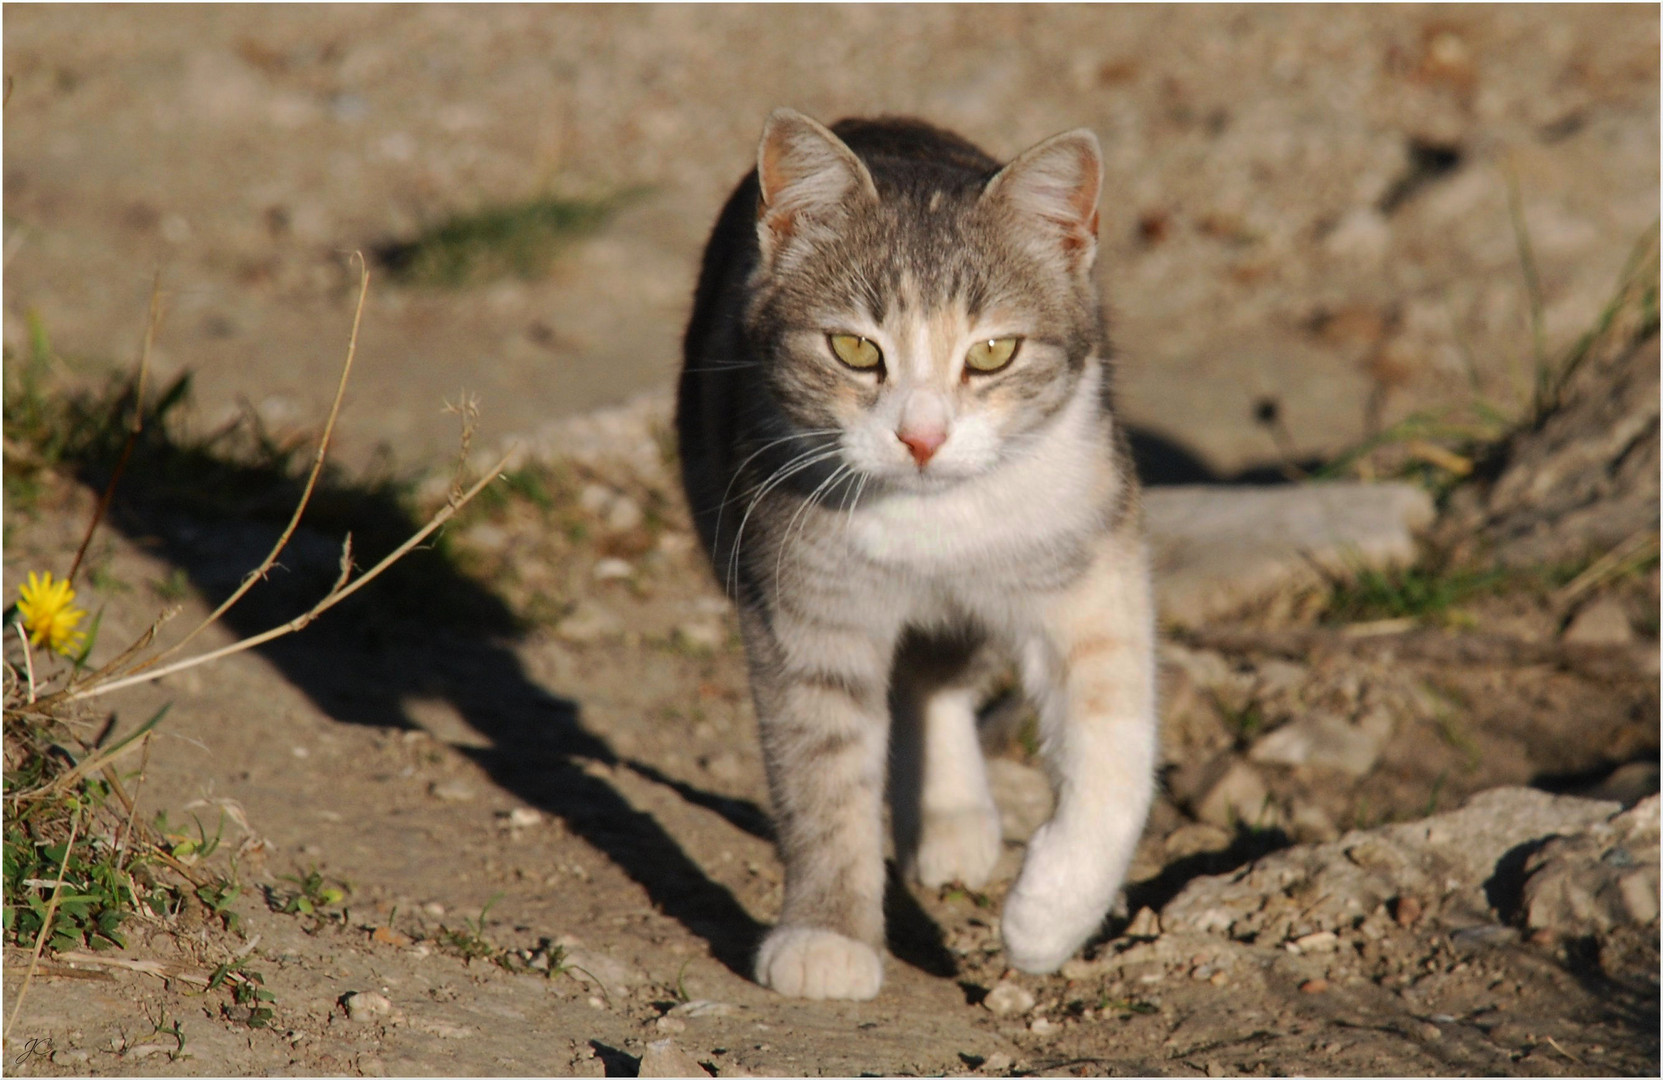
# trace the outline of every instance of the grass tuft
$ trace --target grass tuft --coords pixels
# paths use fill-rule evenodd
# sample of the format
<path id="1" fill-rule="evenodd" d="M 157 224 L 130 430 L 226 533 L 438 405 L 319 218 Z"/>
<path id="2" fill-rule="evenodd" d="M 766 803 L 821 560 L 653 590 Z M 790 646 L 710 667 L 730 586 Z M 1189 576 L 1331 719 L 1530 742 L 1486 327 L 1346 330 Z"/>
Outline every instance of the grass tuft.
<path id="1" fill-rule="evenodd" d="M 452 287 L 503 277 L 535 278 L 543 274 L 557 254 L 576 239 L 593 232 L 603 224 L 615 209 L 614 200 L 587 200 L 545 196 L 453 216 L 410 240 L 387 243 L 376 251 L 377 258 L 400 283 Z"/>

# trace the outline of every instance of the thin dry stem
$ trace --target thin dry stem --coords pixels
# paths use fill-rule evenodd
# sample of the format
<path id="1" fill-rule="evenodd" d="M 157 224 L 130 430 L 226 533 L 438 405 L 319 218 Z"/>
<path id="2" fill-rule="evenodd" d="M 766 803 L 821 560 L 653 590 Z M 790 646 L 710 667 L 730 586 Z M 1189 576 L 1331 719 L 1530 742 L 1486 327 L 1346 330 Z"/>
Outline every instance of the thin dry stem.
<path id="1" fill-rule="evenodd" d="M 361 576 L 342 587 L 337 585 L 309 610 L 290 621 L 248 638 L 242 639 L 219 649 L 151 670 L 136 669 L 126 676 L 98 685 L 84 685 L 64 692 L 66 700 L 86 699 L 163 677 L 198 665 L 253 648 L 303 628 L 324 612 L 348 597 L 386 570 L 389 566 L 425 540 L 497 477 L 517 450 L 511 449 L 467 491 L 435 513 L 428 523 Z"/>
<path id="2" fill-rule="evenodd" d="M 355 252 L 354 256 L 360 264 L 360 288 L 347 352 L 329 414 L 314 456 L 314 461 L 295 509 L 285 529 L 260 565 L 244 577 L 242 583 L 204 620 L 177 642 L 135 666 L 129 674 L 143 670 L 176 653 L 197 636 L 217 621 L 247 593 L 257 581 L 263 580 L 294 533 L 309 502 L 323 467 L 355 357 L 369 280 L 367 265 L 361 252 Z"/>
<path id="3" fill-rule="evenodd" d="M 22 642 L 28 688 L 27 704 L 32 705 L 36 703 L 37 697 L 36 679 L 32 659 L 32 651 L 26 630 L 21 621 L 13 624 Z"/>
<path id="4" fill-rule="evenodd" d="M 78 833 L 82 812 L 78 806 L 72 818 L 69 837 L 65 849 L 56 883 L 35 942 L 30 964 L 18 991 L 17 999 L 5 1029 L 8 1033 L 13 1029 L 38 966 L 45 943 L 49 938 L 61 894 L 69 860 Z"/>
<path id="5" fill-rule="evenodd" d="M 132 412 L 128 427 L 128 434 L 117 462 L 95 508 L 65 579 L 71 583 L 82 563 L 91 541 L 110 504 L 117 486 L 143 428 L 144 402 L 153 345 L 163 312 L 162 296 L 160 286 L 162 272 L 158 269 L 154 275 L 142 347 L 135 379 Z"/>

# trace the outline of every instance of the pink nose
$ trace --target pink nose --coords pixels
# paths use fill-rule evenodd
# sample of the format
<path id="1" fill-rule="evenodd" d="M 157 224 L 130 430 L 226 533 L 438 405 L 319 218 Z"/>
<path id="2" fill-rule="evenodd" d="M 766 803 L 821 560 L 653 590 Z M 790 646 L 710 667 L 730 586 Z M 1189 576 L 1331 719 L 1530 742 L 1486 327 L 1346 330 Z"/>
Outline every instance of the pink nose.
<path id="1" fill-rule="evenodd" d="M 946 439 L 946 431 L 934 428 L 917 430 L 902 430 L 897 432 L 898 439 L 905 444 L 920 469 L 925 466 Z"/>

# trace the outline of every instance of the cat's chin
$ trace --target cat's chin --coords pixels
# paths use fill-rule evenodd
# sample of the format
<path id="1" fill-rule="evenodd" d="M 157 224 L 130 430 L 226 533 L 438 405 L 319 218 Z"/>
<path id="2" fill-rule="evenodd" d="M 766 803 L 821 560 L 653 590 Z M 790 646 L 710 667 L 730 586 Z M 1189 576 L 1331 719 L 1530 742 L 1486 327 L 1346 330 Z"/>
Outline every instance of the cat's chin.
<path id="1" fill-rule="evenodd" d="M 943 494 L 956 489 L 973 480 L 979 473 L 938 472 L 926 470 L 924 471 L 900 472 L 879 478 L 890 491 L 912 495 L 926 495 Z"/>

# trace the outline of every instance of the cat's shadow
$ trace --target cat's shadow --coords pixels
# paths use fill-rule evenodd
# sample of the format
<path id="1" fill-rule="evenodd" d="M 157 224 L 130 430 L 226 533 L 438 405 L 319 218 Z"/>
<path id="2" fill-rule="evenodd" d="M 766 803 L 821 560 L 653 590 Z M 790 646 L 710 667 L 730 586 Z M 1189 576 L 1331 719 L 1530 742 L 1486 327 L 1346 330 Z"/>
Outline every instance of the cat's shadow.
<path id="1" fill-rule="evenodd" d="M 581 702 L 545 688 L 528 674 L 512 647 L 517 625 L 499 597 L 459 571 L 436 550 L 417 550 L 372 588 L 325 614 L 304 630 L 262 646 L 258 651 L 325 714 L 338 722 L 416 731 L 405 702 L 417 698 L 447 702 L 486 746 L 460 748 L 504 790 L 561 820 L 642 888 L 653 905 L 708 943 L 713 957 L 747 980 L 765 927 L 752 917 L 725 886 L 711 879 L 652 815 L 636 809 L 591 763 L 627 768 L 753 835 L 771 839 L 768 813 L 753 802 L 709 792 L 664 774 L 647 762 L 622 759 L 608 742 L 583 724 Z M 217 462 L 223 489 L 265 489 L 258 501 L 264 520 L 224 519 L 168 488 L 145 489 L 143 453 L 138 455 L 111 510 L 110 523 L 183 571 L 208 602 L 215 605 L 230 593 L 281 532 L 279 513 L 297 493 L 292 482 Z M 273 574 L 227 613 L 223 622 L 239 636 L 250 636 L 296 616 L 326 590 L 335 571 L 336 543 L 302 527 Z M 397 499 L 378 490 L 335 490 L 319 493 L 330 533 L 352 531 L 359 565 L 368 565 L 418 527 Z M 933 974 L 952 974 L 952 962 L 938 930 L 907 889 L 894 881 L 888 899 L 895 956 Z M 87 468 L 81 478 L 97 490 L 107 477 Z M 451 853 L 435 848 L 432 859 L 439 866 Z"/>

